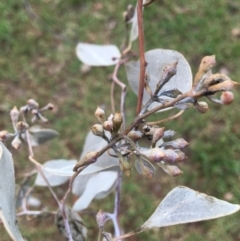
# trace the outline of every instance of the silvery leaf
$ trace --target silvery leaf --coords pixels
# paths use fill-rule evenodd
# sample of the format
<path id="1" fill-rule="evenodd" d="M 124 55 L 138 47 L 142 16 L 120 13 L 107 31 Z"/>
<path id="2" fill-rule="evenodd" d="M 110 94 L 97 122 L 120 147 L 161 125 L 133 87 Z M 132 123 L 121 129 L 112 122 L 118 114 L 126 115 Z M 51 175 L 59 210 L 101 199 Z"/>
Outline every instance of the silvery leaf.
<path id="1" fill-rule="evenodd" d="M 76 50 L 77 57 L 85 64 L 91 66 L 107 66 L 114 65 L 118 62 L 120 57 L 121 57 L 121 54 L 117 46 L 113 45 L 100 45 L 84 43 L 78 43 Z"/>
<path id="2" fill-rule="evenodd" d="M 146 72 L 148 73 L 150 80 L 149 85 L 153 93 L 157 84 L 162 75 L 162 71 L 166 65 L 173 64 L 174 62 L 178 62 L 176 75 L 171 78 L 163 87 L 159 92 L 159 95 L 164 92 L 169 91 L 176 89 L 181 92 L 184 93 L 190 90 L 192 86 L 192 75 L 190 67 L 183 55 L 178 52 L 173 50 L 161 49 L 155 49 L 149 51 L 145 53 L 145 57 L 148 64 L 146 68 Z M 131 87 L 135 94 L 138 94 L 140 66 L 139 61 L 131 61 L 126 64 L 126 71 L 128 80 Z M 148 93 L 144 89 L 143 104 L 144 104 L 148 101 L 150 97 Z M 151 109 L 161 104 L 155 102 L 148 108 Z"/>
<path id="3" fill-rule="evenodd" d="M 187 187 L 183 186 L 178 186 L 171 191 L 167 195 L 159 205 L 151 216 L 141 227 L 144 230 L 156 227 L 162 227 L 174 225 L 178 224 L 189 223 L 217 218 L 229 215 L 237 212 L 240 208 L 239 204 L 233 204 L 199 192 L 193 190 Z"/>
<path id="4" fill-rule="evenodd" d="M 2 142 L 0 142 L 0 219 L 1 219 L 3 223 L 5 228 L 10 236 L 12 240 L 22 241 L 23 239 L 20 232 L 18 228 L 17 221 L 15 206 L 15 184 L 14 169 L 12 156 L 10 152 L 9 152 Z"/>

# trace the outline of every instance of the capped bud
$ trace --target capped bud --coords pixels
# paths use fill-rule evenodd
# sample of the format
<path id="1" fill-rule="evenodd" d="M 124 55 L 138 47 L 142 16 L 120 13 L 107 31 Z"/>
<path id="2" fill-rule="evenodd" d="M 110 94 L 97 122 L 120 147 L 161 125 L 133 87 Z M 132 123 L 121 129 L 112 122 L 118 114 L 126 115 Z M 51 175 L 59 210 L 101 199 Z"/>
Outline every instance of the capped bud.
<path id="1" fill-rule="evenodd" d="M 230 90 L 235 86 L 240 84 L 237 82 L 235 82 L 229 79 L 230 80 L 227 80 L 223 82 L 213 85 L 210 86 L 206 89 L 210 92 L 214 93 L 220 91 L 228 91 Z"/>
<path id="2" fill-rule="evenodd" d="M 99 211 L 96 216 L 96 219 L 99 229 L 102 230 L 106 220 L 106 215 L 101 211 L 103 210 L 99 210 Z"/>
<path id="3" fill-rule="evenodd" d="M 152 144 L 154 144 L 158 141 L 164 136 L 164 132 L 165 128 L 163 127 L 161 128 L 155 128 L 153 134 L 152 140 Z"/>
<path id="4" fill-rule="evenodd" d="M 209 110 L 208 104 L 206 102 L 200 101 L 201 102 L 197 102 L 194 106 L 196 110 L 200 113 L 204 114 L 205 113 Z"/>
<path id="5" fill-rule="evenodd" d="M 19 132 L 24 133 L 29 127 L 30 126 L 26 123 L 21 121 L 17 123 L 16 127 Z"/>
<path id="6" fill-rule="evenodd" d="M 138 131 L 133 130 L 128 133 L 128 137 L 134 142 L 136 142 L 143 137 L 143 133 L 141 131 L 137 130 Z"/>
<path id="7" fill-rule="evenodd" d="M 16 124 L 18 121 L 19 116 L 20 112 L 18 110 L 16 106 L 10 111 L 10 116 L 11 118 L 13 123 Z"/>
<path id="8" fill-rule="evenodd" d="M 124 174 L 127 176 L 130 176 L 131 172 L 131 166 L 127 158 L 120 155 L 118 155 L 119 157 L 119 162 L 121 171 L 125 173 Z"/>
<path id="9" fill-rule="evenodd" d="M 103 126 L 104 130 L 111 132 L 113 129 L 113 124 L 112 120 L 106 120 L 108 121 L 104 121 Z"/>
<path id="10" fill-rule="evenodd" d="M 10 133 L 9 133 L 5 130 L 1 131 L 0 132 L 0 141 L 4 141 L 8 139 L 11 135 Z"/>
<path id="11" fill-rule="evenodd" d="M 95 115 L 99 121 L 99 122 L 103 124 L 105 120 L 105 111 L 99 107 L 98 106 L 95 112 Z"/>
<path id="12" fill-rule="evenodd" d="M 220 99 L 222 103 L 222 104 L 227 105 L 231 104 L 233 102 L 234 98 L 234 94 L 230 91 L 223 91 L 221 95 Z"/>
<path id="13" fill-rule="evenodd" d="M 227 75 L 223 74 L 215 73 L 217 74 L 213 74 L 207 77 L 204 81 L 204 87 L 207 88 L 208 86 L 212 86 L 219 83 L 223 82 L 227 80 L 231 80 L 230 79 Z"/>
<path id="14" fill-rule="evenodd" d="M 104 136 L 104 130 L 102 125 L 100 124 L 96 124 L 92 126 L 91 130 L 93 134 L 97 136 L 102 136 L 100 137 Z"/>
<path id="15" fill-rule="evenodd" d="M 19 149 L 21 145 L 22 142 L 21 141 L 19 137 L 19 135 L 15 136 L 15 137 L 12 142 L 11 144 L 15 149 Z"/>
<path id="16" fill-rule="evenodd" d="M 165 155 L 164 151 L 161 149 L 157 147 L 156 148 L 140 150 L 139 151 L 141 155 L 142 156 L 148 160 L 152 162 L 159 162 L 164 159 Z"/>
<path id="17" fill-rule="evenodd" d="M 36 109 L 40 106 L 39 105 L 34 99 L 29 99 L 27 102 L 28 106 L 32 109 Z"/>
<path id="18" fill-rule="evenodd" d="M 89 165 L 96 162 L 98 157 L 98 154 L 100 153 L 96 152 L 87 152 L 82 158 L 75 166 L 73 169 L 74 172 L 75 170 L 75 173 L 78 169 L 78 168 Z"/>
<path id="19" fill-rule="evenodd" d="M 164 150 L 165 156 L 163 160 L 163 161 L 171 164 L 174 163 L 183 161 L 187 159 L 187 157 L 184 153 L 179 150 L 166 149 L 168 150 Z"/>
<path id="20" fill-rule="evenodd" d="M 41 110 L 41 112 L 46 110 L 50 110 L 50 111 L 54 109 L 54 105 L 52 103 L 48 103 L 45 107 L 41 108 L 40 112 Z"/>
<path id="21" fill-rule="evenodd" d="M 161 162 L 156 164 L 159 165 L 163 170 L 164 171 L 169 175 L 174 177 L 182 174 L 183 173 L 177 166 L 173 165 L 169 165 L 164 163 L 165 162 Z"/>
<path id="22" fill-rule="evenodd" d="M 184 161 L 188 159 L 188 156 L 183 152 L 177 149 L 178 150 L 174 150 L 178 155 L 178 160 L 179 162 Z"/>
<path id="23" fill-rule="evenodd" d="M 121 125 L 123 122 L 123 118 L 120 112 L 116 112 L 118 113 L 115 113 L 112 119 L 113 125 L 113 131 L 116 132 L 120 129 Z"/>
<path id="24" fill-rule="evenodd" d="M 179 138 L 175 139 L 175 140 L 163 143 L 162 147 L 163 146 L 172 146 L 172 147 L 177 149 L 181 149 L 187 146 L 189 143 L 182 138 Z"/>

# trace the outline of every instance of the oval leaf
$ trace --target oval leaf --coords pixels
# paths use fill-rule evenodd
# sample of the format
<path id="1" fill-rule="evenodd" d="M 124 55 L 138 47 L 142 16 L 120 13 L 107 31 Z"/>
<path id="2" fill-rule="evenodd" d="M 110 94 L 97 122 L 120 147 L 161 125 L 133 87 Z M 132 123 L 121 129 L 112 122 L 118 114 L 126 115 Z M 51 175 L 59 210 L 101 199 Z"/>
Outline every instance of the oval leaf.
<path id="1" fill-rule="evenodd" d="M 232 214 L 236 212 L 240 209 L 240 206 L 236 204 L 232 204 L 227 202 L 205 194 L 197 192 L 187 187 L 182 186 L 178 186 L 171 191 L 167 195 L 159 205 L 151 216 L 141 227 L 142 230 L 145 230 L 156 227 L 162 227 L 174 225 L 178 224 L 189 223 L 206 220 L 213 219 L 225 216 Z"/>
<path id="2" fill-rule="evenodd" d="M 163 69 L 167 65 L 172 64 L 177 61 L 178 62 L 176 75 L 171 78 L 168 83 L 166 83 L 160 91 L 159 94 L 163 92 L 175 90 L 176 89 L 181 92 L 184 93 L 190 90 L 192 86 L 192 75 L 190 67 L 183 55 L 178 52 L 173 50 L 161 49 L 155 49 L 149 51 L 145 53 L 145 57 L 148 64 L 146 68 L 146 72 L 148 73 L 150 80 L 149 85 L 153 93 L 155 91 L 156 85 L 161 77 Z M 131 61 L 126 64 L 126 71 L 128 80 L 131 87 L 135 94 L 138 94 L 140 66 L 139 61 Z M 144 89 L 143 104 L 144 104 L 148 101 L 150 97 Z M 148 108 L 151 109 L 161 104 L 155 102 Z"/>
<path id="3" fill-rule="evenodd" d="M 120 57 L 121 57 L 121 54 L 117 46 L 113 45 L 99 45 L 83 43 L 78 43 L 76 50 L 77 57 L 85 64 L 92 66 L 107 66 L 114 65 L 118 62 Z"/>
<path id="4" fill-rule="evenodd" d="M 47 129 L 37 125 L 36 125 L 29 127 L 29 133 L 30 141 L 32 146 L 37 146 L 46 142 L 47 141 L 52 139 L 58 136 L 59 134 L 58 132 L 52 129 Z M 26 135 L 24 134 L 23 133 L 22 137 L 26 142 Z"/>
<path id="5" fill-rule="evenodd" d="M 118 174 L 118 173 L 113 171 L 110 171 L 106 172 L 101 172 L 96 174 L 89 179 L 85 187 L 85 190 L 78 200 L 74 203 L 73 210 L 75 211 L 79 211 L 84 209 L 88 207 L 88 206 L 94 198 L 101 199 L 99 198 L 103 198 L 106 196 L 111 192 L 115 185 L 114 185 L 116 181 Z"/>
<path id="6" fill-rule="evenodd" d="M 14 169 L 12 156 L 11 154 L 3 144 L 4 143 L 0 142 L 0 198 L 0 219 L 1 219 L 3 223 L 5 228 L 13 240 L 21 241 L 23 239 L 20 232 L 18 228 L 17 221 L 15 206 L 15 184 Z"/>
<path id="7" fill-rule="evenodd" d="M 99 198 L 107 196 L 110 192 L 114 189 L 119 170 L 120 170 L 118 158 L 110 157 L 106 151 L 96 162 L 90 165 L 79 174 L 74 181 L 73 184 L 72 190 L 75 195 L 81 196 L 79 203 L 74 205 L 75 208 L 79 210 L 87 207 L 89 205 L 93 198 Z M 85 155 L 89 151 L 98 151 L 102 148 L 107 145 L 106 141 L 101 138 L 96 136 L 89 132 L 89 134 L 87 135 L 82 154 L 80 158 Z M 109 180 L 109 184 L 103 184 L 103 180 L 104 180 L 110 176 L 111 180 Z M 89 188 L 92 190 L 88 190 L 87 186 L 92 184 L 90 183 L 95 183 L 94 187 Z M 83 200 L 82 196 L 87 196 L 89 191 L 91 192 L 90 196 Z M 100 181 L 95 181 L 94 182 L 95 178 L 103 179 Z M 103 187 L 100 186 L 103 185 Z"/>

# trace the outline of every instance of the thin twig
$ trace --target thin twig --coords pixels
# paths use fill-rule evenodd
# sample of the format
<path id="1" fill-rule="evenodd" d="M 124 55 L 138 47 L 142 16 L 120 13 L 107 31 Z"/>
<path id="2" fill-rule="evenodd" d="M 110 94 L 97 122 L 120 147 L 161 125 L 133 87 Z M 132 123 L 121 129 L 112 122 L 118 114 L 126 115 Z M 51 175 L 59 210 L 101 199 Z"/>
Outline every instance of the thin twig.
<path id="1" fill-rule="evenodd" d="M 169 121 L 177 118 L 183 114 L 185 110 L 182 110 L 180 111 L 176 114 L 172 116 L 162 120 L 151 122 L 146 122 L 146 125 L 158 125 L 162 123 L 167 122 Z"/>
<path id="2" fill-rule="evenodd" d="M 145 59 L 144 42 L 143 19 L 143 5 L 142 0 L 138 0 L 137 11 L 138 29 L 139 35 L 138 39 L 139 47 L 140 67 L 139 87 L 138 92 L 137 115 L 138 114 L 141 112 L 143 98 L 144 88 L 145 69 L 146 68 L 147 64 L 147 63 Z"/>
<path id="3" fill-rule="evenodd" d="M 114 71 L 112 77 L 113 81 L 111 87 L 111 103 L 112 109 L 114 114 L 115 113 L 114 98 L 114 87 L 115 83 L 120 86 L 122 90 L 121 95 L 121 99 L 120 108 L 121 114 L 123 118 L 122 128 L 125 129 L 125 99 L 127 91 L 126 86 L 124 83 L 119 80 L 117 76 L 118 72 L 120 66 L 125 63 L 128 59 L 123 59 L 125 60 L 120 60 L 116 65 L 114 69 Z"/>

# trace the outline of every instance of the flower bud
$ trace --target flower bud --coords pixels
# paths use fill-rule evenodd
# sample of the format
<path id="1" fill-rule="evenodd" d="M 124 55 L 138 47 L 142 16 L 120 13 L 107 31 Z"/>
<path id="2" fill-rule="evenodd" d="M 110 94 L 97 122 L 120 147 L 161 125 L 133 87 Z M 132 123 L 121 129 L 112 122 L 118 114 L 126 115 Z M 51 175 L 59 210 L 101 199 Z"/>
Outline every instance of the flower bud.
<path id="1" fill-rule="evenodd" d="M 4 141 L 8 139 L 10 136 L 10 134 L 5 130 L 1 131 L 0 132 L 0 141 Z"/>
<path id="2" fill-rule="evenodd" d="M 96 219 L 99 229 L 102 230 L 106 220 L 106 215 L 101 211 L 103 210 L 99 210 L 99 211 L 96 216 Z"/>
<path id="3" fill-rule="evenodd" d="M 98 157 L 98 152 L 87 152 L 83 158 L 77 163 L 73 169 L 74 172 L 75 170 L 75 173 L 78 169 L 78 168 L 89 165 L 96 162 Z"/>
<path id="4" fill-rule="evenodd" d="M 179 150 L 166 149 L 168 150 L 164 150 L 165 156 L 163 160 L 163 161 L 171 164 L 174 163 L 183 161 L 187 159 L 187 157 L 184 153 Z"/>
<path id="5" fill-rule="evenodd" d="M 52 103 L 48 103 L 45 107 L 41 108 L 40 112 L 41 110 L 41 112 L 46 110 L 50 110 L 50 111 L 54 109 L 54 105 Z"/>
<path id="6" fill-rule="evenodd" d="M 21 121 L 17 123 L 16 127 L 19 132 L 24 133 L 29 127 L 30 126 L 26 123 Z"/>
<path id="7" fill-rule="evenodd" d="M 234 94 L 230 91 L 223 91 L 221 95 L 220 99 L 222 103 L 222 104 L 227 105 L 231 104 L 233 102 L 234 98 Z"/>
<path id="8" fill-rule="evenodd" d="M 40 106 L 39 105 L 34 99 L 29 99 L 27 102 L 28 106 L 32 109 L 36 109 Z"/>
<path id="9" fill-rule="evenodd" d="M 183 173 L 177 166 L 173 165 L 169 165 L 164 163 L 165 162 L 159 162 L 161 163 L 157 163 L 163 170 L 164 171 L 169 175 L 174 177 L 182 174 Z"/>
<path id="10" fill-rule="evenodd" d="M 104 121 L 103 126 L 104 130 L 111 132 L 112 132 L 113 128 L 113 122 L 110 120 L 106 120 L 108 121 Z"/>
<path id="11" fill-rule="evenodd" d="M 96 124 L 92 126 L 91 130 L 93 134 L 97 136 L 101 136 L 101 138 L 104 134 L 104 130 L 102 125 L 100 124 Z"/>
<path id="12" fill-rule="evenodd" d="M 139 151 L 141 155 L 142 156 L 148 160 L 152 162 L 159 162 L 164 159 L 165 155 L 164 151 L 161 149 L 157 147 L 156 148 L 148 149 L 141 151 L 141 150 Z"/>
<path id="13" fill-rule="evenodd" d="M 209 110 L 208 104 L 206 102 L 200 101 L 202 102 L 197 102 L 194 106 L 196 110 L 200 113 L 204 114 L 205 113 Z"/>
<path id="14" fill-rule="evenodd" d="M 213 85 L 210 86 L 206 89 L 210 92 L 214 92 L 213 93 L 220 91 L 228 91 L 230 90 L 235 86 L 240 84 L 237 82 L 235 82 L 229 79 L 230 80 L 227 80 L 223 82 Z"/>
<path id="15" fill-rule="evenodd" d="M 143 137 L 143 133 L 142 132 L 137 130 L 138 131 L 133 130 L 128 133 L 128 137 L 134 142 L 136 142 Z"/>
<path id="16" fill-rule="evenodd" d="M 124 172 L 125 175 L 129 177 L 131 173 L 131 166 L 127 158 L 122 156 L 119 156 L 119 162 L 121 171 Z"/>
<path id="17" fill-rule="evenodd" d="M 178 155 L 178 160 L 179 162 L 184 161 L 188 159 L 188 156 L 183 152 L 179 150 L 174 150 Z"/>
<path id="18" fill-rule="evenodd" d="M 158 141 L 163 137 L 165 128 L 163 127 L 161 128 L 155 128 L 153 134 L 152 140 L 152 144 L 154 144 Z"/>
<path id="19" fill-rule="evenodd" d="M 99 107 L 98 106 L 95 112 L 95 115 L 99 121 L 99 122 L 103 124 L 105 120 L 105 111 Z"/>
<path id="20" fill-rule="evenodd" d="M 12 142 L 11 144 L 15 149 L 19 149 L 21 145 L 22 142 L 21 141 L 18 135 L 16 136 L 15 137 Z"/>
<path id="21" fill-rule="evenodd" d="M 189 143 L 182 138 L 179 138 L 175 139 L 175 140 L 163 143 L 163 146 L 172 146 L 172 147 L 177 149 L 181 149 L 187 146 Z"/>
<path id="22" fill-rule="evenodd" d="M 117 112 L 118 113 L 115 113 L 112 119 L 113 125 L 113 131 L 116 132 L 120 129 L 122 122 L 123 124 L 123 119 L 121 113 Z"/>
<path id="23" fill-rule="evenodd" d="M 10 111 L 10 116 L 11 118 L 13 123 L 16 124 L 18 121 L 19 116 L 20 112 L 18 110 L 16 106 Z"/>

